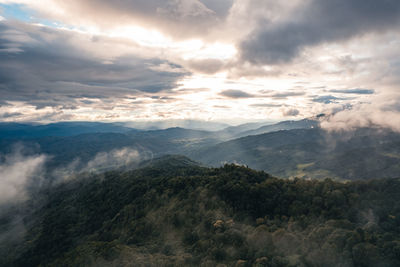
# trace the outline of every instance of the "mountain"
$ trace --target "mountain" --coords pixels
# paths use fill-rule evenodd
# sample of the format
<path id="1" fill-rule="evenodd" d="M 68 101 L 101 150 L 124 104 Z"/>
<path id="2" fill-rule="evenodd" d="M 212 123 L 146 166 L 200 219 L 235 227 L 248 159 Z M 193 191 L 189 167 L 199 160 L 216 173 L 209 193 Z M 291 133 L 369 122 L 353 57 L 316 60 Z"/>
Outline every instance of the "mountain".
<path id="1" fill-rule="evenodd" d="M 66 167 L 72 164 L 78 169 L 84 168 L 88 163 L 93 164 L 94 160 L 101 159 L 103 171 L 109 167 L 115 168 L 119 165 L 126 165 L 128 160 L 132 163 L 142 160 L 149 159 L 162 155 L 171 154 L 182 154 L 195 149 L 216 144 L 222 141 L 211 132 L 185 129 L 176 127 L 163 130 L 139 131 L 130 129 L 122 133 L 88 133 L 69 136 L 57 136 L 30 138 L 0 138 L 0 164 L 2 160 L 1 154 L 6 155 L 11 154 L 16 150 L 25 155 L 40 154 L 48 155 L 47 168 L 51 170 L 62 167 Z M 128 159 L 133 156 L 137 158 Z"/>
<path id="2" fill-rule="evenodd" d="M 307 119 L 302 119 L 304 120 L 292 121 L 283 121 L 275 124 L 267 125 L 254 129 L 238 133 L 237 137 L 242 137 L 252 135 L 257 135 L 272 132 L 284 130 L 301 129 L 310 129 L 314 128 L 319 127 L 319 121 L 315 120 Z"/>
<path id="3" fill-rule="evenodd" d="M 157 158 L 141 161 L 139 167 L 143 168 L 164 169 L 168 169 L 183 168 L 188 167 L 201 166 L 200 163 L 194 161 L 184 156 L 180 155 L 165 155 L 158 158 Z"/>
<path id="4" fill-rule="evenodd" d="M 337 179 L 369 179 L 379 177 L 397 177 L 400 170 L 400 134 L 381 129 L 364 128 L 351 132 L 327 132 L 319 128 L 317 120 L 303 120 L 299 121 L 286 121 L 249 131 L 239 132 L 252 126 L 246 125 L 215 132 L 189 129 L 177 127 L 160 130 L 149 130 L 145 131 L 122 127 L 111 124 L 73 123 L 64 123 L 45 125 L 32 125 L 6 124 L 8 131 L 0 131 L 0 163 L 4 161 L 4 156 L 19 150 L 24 155 L 47 154 L 46 169 L 50 171 L 58 168 L 80 170 L 102 171 L 127 165 L 131 168 L 140 161 L 168 154 L 182 154 L 209 166 L 219 166 L 225 162 L 244 164 L 259 170 L 264 170 L 280 177 L 324 178 L 329 177 Z M 12 131 L 21 131 L 30 127 L 36 129 L 25 135 L 31 137 L 3 137 Z M 37 135 L 56 135 L 58 130 L 66 128 L 65 136 L 47 136 L 33 137 Z M 115 130 L 120 132 L 96 132 L 77 134 L 88 130 L 99 131 Z M 247 135 L 265 131 L 268 133 L 253 135 Z M 233 135 L 246 136 L 234 139 Z M 274 130 L 283 128 L 292 130 Z"/>
<path id="5" fill-rule="evenodd" d="M 185 157 L 172 156 L 155 160 L 143 168 L 129 171 L 111 171 L 94 175 L 84 175 L 44 189 L 23 203 L 6 212 L 0 212 L 0 266 L 390 266 L 399 266 L 400 214 L 400 179 L 386 179 L 343 183 L 330 180 L 277 179 L 267 174 L 236 165 L 227 165 L 217 169 L 200 167 Z"/>
<path id="6" fill-rule="evenodd" d="M 177 127 L 197 130 L 212 131 L 218 131 L 230 126 L 228 124 L 210 121 L 190 120 L 163 120 L 161 121 L 136 121 L 121 123 L 121 125 L 137 129 L 146 130 L 160 130 Z"/>
<path id="7" fill-rule="evenodd" d="M 9 138 L 13 139 L 20 138 L 33 138 L 55 136 L 70 136 L 88 133 L 122 133 L 134 130 L 131 128 L 125 127 L 110 123 L 88 122 L 57 122 L 59 123 L 54 123 L 42 125 L 32 124 L 8 123 L 0 123 L 0 138 Z"/>
<path id="8" fill-rule="evenodd" d="M 139 131 L 141 132 L 134 131 L 129 133 L 134 137 L 139 138 L 144 138 L 161 139 L 167 141 L 173 141 L 178 142 L 182 141 L 186 142 L 190 141 L 192 145 L 196 144 L 201 145 L 206 145 L 212 143 L 216 143 L 220 141 L 224 140 L 216 135 L 212 132 L 200 130 L 187 129 L 178 127 L 173 127 L 175 128 L 170 128 L 161 130 L 157 130 Z"/>
<path id="9" fill-rule="evenodd" d="M 201 138 L 205 137 L 221 140 L 231 139 L 235 137 L 249 135 L 255 133 L 262 133 L 277 130 L 299 128 L 309 128 L 313 121 L 309 120 L 297 121 L 287 121 L 276 124 L 265 126 L 265 123 L 249 123 L 236 126 L 227 127 L 227 124 L 212 122 L 207 122 L 188 120 L 177 121 L 151 122 L 108 123 L 92 122 L 62 122 L 46 124 L 0 123 L 0 138 L 19 139 L 25 139 L 45 137 L 62 137 L 93 133 L 127 133 L 141 135 L 162 135 L 167 136 L 175 133 L 185 138 L 189 135 L 193 135 L 197 138 Z"/>
<path id="10" fill-rule="evenodd" d="M 146 142 L 146 140 L 136 140 L 132 137 L 126 134 L 120 133 L 89 133 L 79 135 L 63 137 L 45 137 L 22 140 L 17 139 L 12 142 L 8 139 L 0 139 L 0 149 L 3 154 L 9 154 L 14 152 L 15 146 L 22 147 L 22 153 L 29 155 L 32 154 L 44 154 L 49 156 L 48 161 L 49 167 L 53 168 L 62 166 L 66 166 L 78 159 L 82 162 L 86 163 L 95 158 L 98 153 L 128 148 L 132 150 L 137 150 L 140 154 L 153 153 L 149 151 L 159 151 L 163 150 L 168 151 L 174 146 L 164 141 L 157 142 L 153 140 Z"/>
<path id="11" fill-rule="evenodd" d="M 217 131 L 218 135 L 223 136 L 227 136 L 228 138 L 237 137 L 242 133 L 245 132 L 252 130 L 254 130 L 267 125 L 271 125 L 275 123 L 267 122 L 256 122 L 254 123 L 248 123 L 242 124 L 235 126 L 230 126 L 223 129 L 224 130 Z"/>
<path id="12" fill-rule="evenodd" d="M 219 131 L 216 131 L 215 134 L 222 139 L 228 140 L 247 136 L 252 135 L 257 135 L 265 133 L 278 131 L 282 130 L 301 129 L 309 129 L 319 127 L 319 121 L 315 119 L 302 119 L 304 120 L 292 121 L 284 121 L 276 123 L 261 122 L 253 123 L 247 123 L 236 126 L 231 126 Z"/>
<path id="13" fill-rule="evenodd" d="M 359 129 L 353 132 L 327 132 L 319 128 L 303 129 L 286 130 L 239 138 L 212 146 L 192 151 L 186 155 L 204 164 L 214 166 L 219 166 L 225 162 L 232 162 L 247 165 L 253 168 L 267 171 L 275 175 L 283 177 L 324 178 L 328 177 L 342 179 L 369 179 L 379 177 L 397 177 L 400 170 L 400 134 L 386 130 L 369 128 Z"/>

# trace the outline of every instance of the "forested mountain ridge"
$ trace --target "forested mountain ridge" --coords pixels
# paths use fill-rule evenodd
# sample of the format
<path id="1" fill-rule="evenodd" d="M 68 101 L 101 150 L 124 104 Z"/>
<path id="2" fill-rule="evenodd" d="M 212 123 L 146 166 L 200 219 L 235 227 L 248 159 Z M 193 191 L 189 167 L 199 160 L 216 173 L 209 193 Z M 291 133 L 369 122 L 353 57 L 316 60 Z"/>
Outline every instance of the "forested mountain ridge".
<path id="1" fill-rule="evenodd" d="M 330 132 L 318 127 L 318 122 L 314 120 L 301 120 L 299 121 L 287 121 L 258 128 L 252 132 L 268 131 L 266 133 L 241 137 L 232 140 L 232 136 L 245 134 L 249 125 L 228 128 L 224 131 L 212 132 L 208 131 L 187 129 L 177 127 L 160 130 L 139 130 L 123 128 L 123 132 L 101 132 L 102 129 L 113 126 L 100 124 L 99 132 L 93 132 L 68 136 L 48 136 L 25 138 L 0 138 L 0 164 L 6 155 L 19 151 L 22 155 L 42 154 L 47 155 L 46 166 L 48 170 L 67 168 L 72 164 L 80 169 L 85 168 L 87 163 L 110 154 L 119 154 L 122 158 L 122 162 L 110 164 L 105 160 L 102 164 L 102 170 L 126 165 L 125 158 L 120 151 L 129 151 L 137 154 L 136 162 L 157 157 L 168 154 L 178 154 L 185 155 L 205 165 L 217 167 L 227 163 L 235 163 L 247 165 L 252 168 L 266 171 L 274 175 L 285 178 L 294 177 L 323 179 L 327 177 L 348 180 L 382 178 L 396 178 L 400 172 L 400 134 L 387 129 L 365 128 L 342 132 L 334 131 Z M 72 132 L 76 124 L 72 123 L 62 127 L 73 127 L 66 132 Z M 95 126 L 91 130 L 96 131 Z"/>
<path id="2" fill-rule="evenodd" d="M 40 124 L 8 123 L 0 122 L 0 138 L 4 138 L 15 139 L 17 138 L 26 139 L 55 136 L 71 136 L 88 133 L 122 133 L 134 130 L 133 129 L 115 124 L 111 123 L 87 122 L 61 122 L 46 124 Z"/>
<path id="3" fill-rule="evenodd" d="M 47 164 L 49 168 L 55 168 L 64 167 L 77 160 L 84 163 L 93 160 L 100 153 L 108 153 L 116 150 L 127 149 L 136 151 L 142 160 L 168 154 L 182 154 L 192 149 L 216 144 L 222 141 L 214 136 L 211 132 L 178 128 L 170 128 L 163 130 L 137 131 L 132 129 L 123 133 L 108 132 L 88 133 L 70 136 L 49 136 L 25 139 L 15 138 L 0 138 L 0 164 L 2 155 L 13 153 L 16 148 L 27 154 L 45 154 L 49 156 Z"/>
<path id="4" fill-rule="evenodd" d="M 292 121 L 282 121 L 274 124 L 262 126 L 258 128 L 246 131 L 241 132 L 235 137 L 243 137 L 251 135 L 256 135 L 285 130 L 304 129 L 309 129 L 318 128 L 320 123 L 318 120 L 310 119 L 302 119 L 304 120 Z"/>
<path id="5" fill-rule="evenodd" d="M 252 168 L 269 172 L 280 177 L 327 178 L 346 179 L 350 180 L 392 177 L 397 177 L 400 172 L 400 135 L 389 130 L 369 128 L 361 128 L 354 131 L 334 132 L 329 132 L 317 127 L 318 128 L 285 130 L 244 137 L 190 151 L 188 156 L 207 165 L 218 166 L 226 162 L 230 162 L 247 165 Z"/>
<path id="6" fill-rule="evenodd" d="M 386 179 L 343 183 L 326 180 L 279 179 L 262 172 L 235 165 L 226 165 L 220 168 L 204 168 L 183 157 L 163 157 L 147 164 L 143 168 L 130 171 L 112 171 L 96 175 L 87 174 L 46 190 L 42 194 L 44 200 L 23 219 L 26 233 L 21 243 L 16 242 L 10 246 L 3 242 L 1 250 L 1 266 L 175 266 L 215 266 L 221 263 L 230 266 L 399 266 L 400 262 L 400 179 Z M 8 219 L 2 217 L 0 230 L 4 231 Z"/>

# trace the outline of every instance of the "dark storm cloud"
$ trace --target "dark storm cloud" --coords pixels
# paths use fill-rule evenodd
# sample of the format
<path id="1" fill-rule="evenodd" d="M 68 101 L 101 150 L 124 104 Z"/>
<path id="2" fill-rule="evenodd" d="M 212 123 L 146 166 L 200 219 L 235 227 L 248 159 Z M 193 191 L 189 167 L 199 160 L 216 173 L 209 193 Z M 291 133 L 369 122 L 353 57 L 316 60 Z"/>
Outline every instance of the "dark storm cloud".
<path id="1" fill-rule="evenodd" d="M 220 95 L 225 96 L 223 97 L 234 98 L 249 98 L 256 97 L 253 95 L 240 90 L 231 89 L 229 90 L 225 90 L 221 92 L 220 91 Z"/>
<path id="2" fill-rule="evenodd" d="M 339 89 L 335 89 L 329 91 L 331 92 L 337 93 L 352 94 L 373 94 L 376 92 L 372 89 L 366 89 L 360 88 L 357 88 L 353 89 L 344 89 L 346 90 Z"/>
<path id="3" fill-rule="evenodd" d="M 256 64 L 274 64 L 291 61 L 305 47 L 319 44 L 325 42 L 331 42 L 344 40 L 350 38 L 369 32 L 377 31 L 381 32 L 389 29 L 398 27 L 400 19 L 400 1 L 396 0 L 386 0 L 382 1 L 376 0 L 311 0 L 308 4 L 297 8 L 290 18 L 270 23 L 267 21 L 260 20 L 259 26 L 240 44 L 241 56 L 243 60 Z"/>
<path id="4" fill-rule="evenodd" d="M 188 74 L 181 67 L 164 60 L 156 59 L 145 59 L 134 56 L 121 56 L 108 62 L 98 58 L 73 45 L 70 41 L 76 33 L 10 22 L 0 22 L 0 47 L 7 48 L 13 47 L 19 49 L 14 51 L 0 51 L 0 93 L 3 100 L 13 100 L 26 101 L 38 104 L 38 108 L 55 105 L 66 104 L 65 100 L 75 104 L 71 99 L 80 97 L 97 98 L 105 99 L 111 97 L 115 98 L 122 97 L 128 94 L 153 93 L 174 88 L 179 79 Z M 169 65 L 168 71 L 159 71 L 155 69 L 160 66 Z"/>

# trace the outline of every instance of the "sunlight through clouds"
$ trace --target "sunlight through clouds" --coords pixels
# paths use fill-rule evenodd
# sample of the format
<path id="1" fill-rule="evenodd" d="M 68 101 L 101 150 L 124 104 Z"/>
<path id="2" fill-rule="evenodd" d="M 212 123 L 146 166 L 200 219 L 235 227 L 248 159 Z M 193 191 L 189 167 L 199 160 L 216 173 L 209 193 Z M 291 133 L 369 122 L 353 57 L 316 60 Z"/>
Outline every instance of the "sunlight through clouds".
<path id="1" fill-rule="evenodd" d="M 51 0 L 36 1 L 24 0 L 0 0 L 1 9 L 0 14 L 0 53 L 6 56 L 0 64 L 0 91 L 3 97 L 1 105 L 2 120 L 11 121 L 33 120 L 37 121 L 66 120 L 133 120 L 165 118 L 203 118 L 219 120 L 231 114 L 242 119 L 272 117 L 276 119 L 309 117 L 321 113 L 336 113 L 364 103 L 378 103 L 367 106 L 374 112 L 373 106 L 381 106 L 382 99 L 398 93 L 400 67 L 398 30 L 400 5 L 393 1 L 388 1 L 377 6 L 357 0 L 341 1 L 342 5 L 332 6 L 329 1 L 312 0 L 290 2 L 236 0 L 218 3 L 202 0 L 178 1 L 142 0 L 129 0 L 113 3 L 103 0 L 73 0 L 69 1 Z M 331 17 L 331 9 L 336 10 L 341 18 Z M 350 9 L 354 17 L 346 15 L 341 8 Z M 356 9 L 363 2 L 364 9 Z"/>

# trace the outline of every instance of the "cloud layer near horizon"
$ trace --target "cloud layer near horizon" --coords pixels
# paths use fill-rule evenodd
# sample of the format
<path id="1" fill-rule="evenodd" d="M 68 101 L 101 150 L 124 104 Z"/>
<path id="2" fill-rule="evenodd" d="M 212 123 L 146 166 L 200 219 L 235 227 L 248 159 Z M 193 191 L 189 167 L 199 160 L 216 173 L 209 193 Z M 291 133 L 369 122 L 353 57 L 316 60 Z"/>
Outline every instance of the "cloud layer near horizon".
<path id="1" fill-rule="evenodd" d="M 400 51 L 399 46 L 400 2 L 393 0 L 382 1 L 340 0 L 277 1 L 267 0 L 193 0 L 187 1 L 177 0 L 159 1 L 123 0 L 114 2 L 99 0 L 45 0 L 41 1 L 19 0 L 0 0 L 2 20 L 0 24 L 0 92 L 2 96 L 0 103 L 0 119 L 4 121 L 116 120 L 193 119 L 213 120 L 238 119 L 242 121 L 253 119 L 274 119 L 307 117 L 322 113 L 344 114 L 350 112 L 354 115 L 349 123 L 370 113 L 391 112 L 391 116 L 398 116 L 399 111 L 394 108 L 399 98 Z M 19 13 L 18 21 L 11 15 Z"/>

